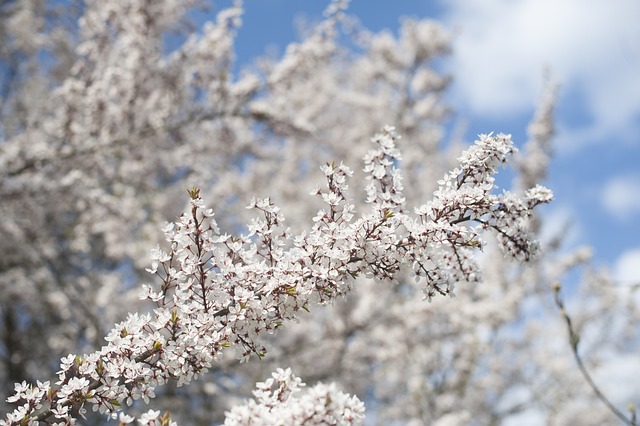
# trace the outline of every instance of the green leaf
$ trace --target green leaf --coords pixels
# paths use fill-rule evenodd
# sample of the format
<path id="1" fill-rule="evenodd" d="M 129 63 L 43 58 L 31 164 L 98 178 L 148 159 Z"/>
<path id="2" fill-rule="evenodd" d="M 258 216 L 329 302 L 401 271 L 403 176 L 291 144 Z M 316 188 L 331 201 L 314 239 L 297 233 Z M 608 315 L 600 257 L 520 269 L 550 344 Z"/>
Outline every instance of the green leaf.
<path id="1" fill-rule="evenodd" d="M 191 199 L 196 199 L 200 197 L 200 189 L 193 187 L 192 189 L 188 189 L 187 191 Z"/>

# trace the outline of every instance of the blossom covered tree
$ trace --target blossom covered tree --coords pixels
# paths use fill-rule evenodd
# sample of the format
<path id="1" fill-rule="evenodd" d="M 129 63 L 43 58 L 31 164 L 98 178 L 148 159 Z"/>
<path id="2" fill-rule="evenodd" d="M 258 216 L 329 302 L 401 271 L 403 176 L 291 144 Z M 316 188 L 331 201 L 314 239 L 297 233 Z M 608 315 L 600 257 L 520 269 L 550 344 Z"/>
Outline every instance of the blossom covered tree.
<path id="1" fill-rule="evenodd" d="M 3 96 L 0 194 L 2 198 L 0 289 L 2 293 L 2 384 L 8 423 L 29 419 L 63 423 L 84 414 L 92 425 L 119 411 L 119 422 L 168 423 L 170 418 L 183 424 L 209 424 L 226 418 L 229 424 L 272 424 L 274 418 L 297 425 L 301 419 L 349 423 L 362 419 L 364 399 L 371 419 L 383 423 L 500 423 L 532 408 L 550 423 L 602 422 L 610 413 L 592 408 L 589 392 L 562 343 L 564 335 L 549 337 L 552 324 L 530 322 L 534 309 L 551 310 L 551 284 L 575 264 L 586 261 L 583 252 L 558 256 L 562 235 L 548 241 L 544 251 L 533 259 L 533 237 L 540 232 L 540 219 L 531 216 L 533 206 L 550 200 L 550 192 L 536 185 L 544 178 L 550 152 L 552 96 L 545 97 L 515 168 L 517 179 L 513 192 L 495 193 L 493 173 L 515 150 L 508 135 L 483 136 L 457 160 L 462 144 L 443 145 L 440 128 L 448 110 L 439 99 L 448 82 L 431 64 L 450 48 L 447 33 L 433 21 L 404 20 L 399 35 L 370 33 L 345 14 L 346 2 L 331 2 L 324 19 L 278 57 L 265 57 L 235 73 L 233 37 L 241 24 L 242 4 L 218 11 L 216 20 L 187 35 L 187 13 L 197 2 L 127 0 L 65 4 L 18 0 L 2 5 Z M 634 305 L 622 305 L 615 294 L 584 285 L 590 308 L 574 320 L 580 329 L 606 318 L 612 305 L 637 319 Z M 620 335 L 595 333 L 588 344 L 603 349 Z M 185 36 L 182 45 L 167 47 L 165 35 L 177 31 Z M 494 253 L 498 246 L 529 266 L 523 267 Z M 495 232 L 497 245 L 479 237 L 484 229 Z M 299 376 L 309 383 L 326 382 L 302 392 Z M 258 383 L 255 400 L 239 405 Z M 139 282 L 146 282 L 141 303 Z M 314 189 L 324 174 L 326 185 Z"/>

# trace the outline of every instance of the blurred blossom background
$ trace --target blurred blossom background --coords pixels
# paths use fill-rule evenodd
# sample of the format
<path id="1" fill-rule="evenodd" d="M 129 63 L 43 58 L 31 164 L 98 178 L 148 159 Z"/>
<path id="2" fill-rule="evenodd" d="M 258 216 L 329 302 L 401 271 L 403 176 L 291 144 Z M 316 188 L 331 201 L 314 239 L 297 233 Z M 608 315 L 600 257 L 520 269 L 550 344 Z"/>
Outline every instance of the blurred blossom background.
<path id="1" fill-rule="evenodd" d="M 568 228 L 573 244 L 593 245 L 596 263 L 608 267 L 618 282 L 626 284 L 640 283 L 640 81 L 640 3 L 633 0 L 595 0 L 587 2 L 576 0 L 495 0 L 413 1 L 353 0 L 347 10 L 369 30 L 397 32 L 402 17 L 430 18 L 442 22 L 452 35 L 452 56 L 443 58 L 438 66 L 453 78 L 445 97 L 454 112 L 447 122 L 450 137 L 472 141 L 479 133 L 498 132 L 511 133 L 516 143 L 526 141 L 526 129 L 545 81 L 559 84 L 555 114 L 557 132 L 553 141 L 554 155 L 547 184 L 557 194 L 553 205 L 547 208 L 548 220 L 559 228 Z M 279 51 L 299 33 L 306 23 L 320 21 L 325 5 L 322 1 L 300 2 L 281 0 L 265 2 L 249 0 L 237 41 L 238 63 L 242 64 L 265 52 Z"/>

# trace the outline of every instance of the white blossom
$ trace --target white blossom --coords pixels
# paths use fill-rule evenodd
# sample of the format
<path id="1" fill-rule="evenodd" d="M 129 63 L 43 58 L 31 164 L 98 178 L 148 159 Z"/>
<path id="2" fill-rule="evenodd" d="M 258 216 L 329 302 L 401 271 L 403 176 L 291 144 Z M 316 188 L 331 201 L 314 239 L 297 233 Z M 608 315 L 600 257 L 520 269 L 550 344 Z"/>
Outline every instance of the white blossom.
<path id="1" fill-rule="evenodd" d="M 302 26 L 301 38 L 278 53 L 264 55 L 247 65 L 235 61 L 235 37 L 242 22 L 242 2 L 212 12 L 210 23 L 188 22 L 200 1 L 127 0 L 72 2 L 14 0 L 1 7 L 2 83 L 0 178 L 0 293 L 2 297 L 0 386 L 7 398 L 1 422 L 18 424 L 30 415 L 32 424 L 95 424 L 117 418 L 130 423 L 147 401 L 152 411 L 143 422 L 219 423 L 234 402 L 250 396 L 256 376 L 287 365 L 307 380 L 333 381 L 368 403 L 369 419 L 384 425 L 464 422 L 469 412 L 479 424 L 511 421 L 533 405 L 549 423 L 600 424 L 608 422 L 563 350 L 565 335 L 555 322 L 558 313 L 549 307 L 549 284 L 588 264 L 584 252 L 566 253 L 564 230 L 549 236 L 547 219 L 531 211 L 553 194 L 541 186 L 551 160 L 553 90 L 546 91 L 518 155 L 508 135 L 484 135 L 456 161 L 466 142 L 447 137 L 443 124 L 451 109 L 443 100 L 450 78 L 439 71 L 452 42 L 449 32 L 433 20 L 402 19 L 397 32 L 368 30 L 346 13 L 347 0 L 331 1 L 321 22 Z M 633 296 L 587 266 L 575 291 L 578 309 L 569 308 L 581 330 L 587 330 L 589 365 L 600 365 L 634 335 L 638 312 Z M 334 385 L 318 385 L 288 395 L 300 410 L 327 406 L 325 395 L 345 406 L 343 419 L 361 411 L 349 395 L 337 396 Z M 494 174 L 513 153 L 515 185 L 507 193 L 495 188 Z M 34 385 L 31 378 L 56 378 Z M 385 122 L 390 125 L 368 140 Z"/>

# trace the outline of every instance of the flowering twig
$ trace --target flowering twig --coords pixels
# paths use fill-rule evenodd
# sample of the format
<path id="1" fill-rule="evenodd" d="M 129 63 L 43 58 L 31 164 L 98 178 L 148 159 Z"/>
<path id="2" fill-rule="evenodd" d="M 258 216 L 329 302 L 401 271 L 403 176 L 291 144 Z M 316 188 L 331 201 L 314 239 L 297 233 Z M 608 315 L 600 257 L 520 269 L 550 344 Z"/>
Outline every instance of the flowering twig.
<path id="1" fill-rule="evenodd" d="M 55 387 L 48 382 L 30 386 L 25 383 L 18 385 L 10 401 L 21 404 L 1 423 L 7 425 L 70 422 L 85 411 L 85 404 L 105 414 L 117 413 L 121 405 L 155 397 L 155 388 L 173 379 L 181 387 L 206 372 L 225 348 L 233 345 L 242 361 L 267 354 L 259 339 L 266 333 L 271 333 L 312 305 L 327 303 L 348 292 L 353 278 L 363 275 L 382 280 L 393 280 L 401 269 L 409 267 L 423 284 L 425 297 L 452 294 L 455 284 L 479 280 L 478 268 L 471 254 L 482 247 L 480 232 L 484 229 L 495 230 L 500 245 L 506 253 L 520 260 L 529 260 L 538 248 L 527 234 L 527 221 L 534 206 L 551 201 L 552 193 L 539 185 L 519 196 L 506 192 L 496 195 L 493 175 L 515 149 L 508 135 L 484 135 L 459 158 L 460 166 L 443 177 L 432 201 L 415 209 L 415 215 L 406 213 L 401 174 L 397 166 L 401 156 L 395 145 L 399 137 L 392 127 L 387 127 L 372 139 L 375 147 L 365 156 L 366 190 L 370 210 L 356 218 L 347 185 L 351 171 L 346 165 L 327 164 L 322 168 L 327 180 L 326 188 L 313 191 L 328 205 L 313 218 L 314 225 L 306 232 L 293 237 L 284 225 L 284 216 L 270 199 L 253 199 L 249 207 L 258 210 L 262 216 L 249 223 L 247 234 L 234 237 L 220 232 L 212 209 L 207 208 L 197 189 L 189 190 L 191 206 L 177 221 L 163 228 L 170 251 L 157 247 L 152 252 L 152 266 L 147 270 L 163 279 L 158 292 L 150 285 L 143 285 L 141 297 L 155 302 L 157 306 L 153 313 L 129 315 L 126 321 L 116 325 L 106 337 L 107 344 L 100 350 L 82 357 L 73 355 L 63 358 Z"/>
<path id="2" fill-rule="evenodd" d="M 225 426 L 262 426 L 279 425 L 286 426 L 309 425 L 329 425 L 344 426 L 358 424 L 364 417 L 364 404 L 354 396 L 350 396 L 337 390 L 334 384 L 329 385 L 319 384 L 308 390 L 306 394 L 299 396 L 300 390 L 306 385 L 288 369 L 278 369 L 268 380 L 257 384 L 254 393 L 256 399 L 234 407 L 231 411 L 226 413 Z"/>

